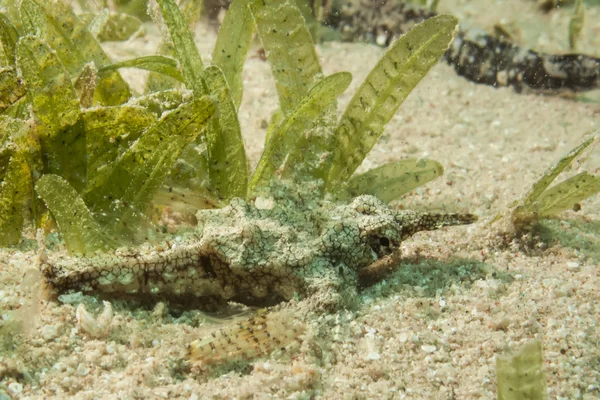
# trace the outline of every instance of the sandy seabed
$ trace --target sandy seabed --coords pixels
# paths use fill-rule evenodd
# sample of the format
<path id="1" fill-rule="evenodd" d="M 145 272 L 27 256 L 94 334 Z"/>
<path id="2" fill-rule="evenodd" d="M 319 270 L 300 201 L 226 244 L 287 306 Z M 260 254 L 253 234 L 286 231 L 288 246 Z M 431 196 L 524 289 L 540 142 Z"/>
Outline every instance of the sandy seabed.
<path id="1" fill-rule="evenodd" d="M 541 174 L 587 135 L 600 128 L 600 102 L 593 92 L 582 101 L 559 97 L 517 94 L 510 90 L 476 85 L 458 77 L 450 67 L 439 63 L 406 100 L 361 168 L 363 170 L 406 157 L 428 157 L 439 161 L 445 168 L 444 176 L 406 196 L 399 202 L 403 208 L 468 211 L 481 216 L 477 224 L 417 235 L 402 246 L 407 260 L 383 282 L 362 291 L 360 308 L 301 322 L 307 326 L 306 339 L 296 352 L 252 360 L 246 365 L 204 371 L 186 366 L 186 345 L 224 323 L 194 310 L 173 311 L 163 302 L 149 308 L 116 301 L 109 334 L 97 340 L 76 328 L 75 309 L 80 300 L 95 313 L 101 312 L 101 302 L 92 296 L 72 295 L 59 302 L 36 298 L 35 253 L 4 250 L 0 253 L 0 310 L 24 320 L 18 335 L 3 335 L 0 358 L 0 399 L 311 399 L 495 399 L 496 386 L 495 358 L 535 338 L 542 339 L 549 398 L 554 399 L 600 399 L 600 215 L 600 195 L 581 203 L 582 211 L 562 213 L 561 219 L 545 223 L 544 240 L 505 243 L 506 219 L 491 225 L 493 217 L 509 212 L 511 203 L 522 196 Z M 453 11 L 464 23 L 489 28 L 504 18 L 515 23 L 521 40 L 546 51 L 564 51 L 570 10 L 544 15 L 538 12 L 533 1 L 512 0 L 468 1 L 441 1 L 441 11 Z M 253 49 L 244 70 L 245 90 L 240 116 L 249 157 L 255 166 L 262 149 L 266 124 L 278 103 L 269 67 Z M 354 75 L 353 83 L 340 100 L 341 111 L 384 50 L 365 44 L 326 43 L 318 48 L 326 74 L 346 70 Z M 106 44 L 116 58 L 153 53 L 159 35 L 150 27 L 146 36 L 129 43 Z M 583 52 L 600 53 L 600 9 L 589 8 L 581 46 Z M 600 156 L 597 145 L 585 160 L 577 163 L 568 175 L 584 170 L 600 174 Z M 201 24 L 196 35 L 202 54 L 209 54 L 216 34 L 213 27 Z M 140 88 L 143 73 L 125 70 L 124 75 Z"/>

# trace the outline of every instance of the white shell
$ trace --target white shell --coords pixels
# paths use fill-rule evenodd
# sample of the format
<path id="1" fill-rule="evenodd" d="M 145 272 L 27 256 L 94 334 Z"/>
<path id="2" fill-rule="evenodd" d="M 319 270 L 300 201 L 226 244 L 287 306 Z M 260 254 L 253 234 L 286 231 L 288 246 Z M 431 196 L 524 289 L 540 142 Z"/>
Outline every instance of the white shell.
<path id="1" fill-rule="evenodd" d="M 92 314 L 88 312 L 83 304 L 80 304 L 77 308 L 75 314 L 77 322 L 77 327 L 80 332 L 84 332 L 95 338 L 99 338 L 107 336 L 110 331 L 110 326 L 112 321 L 113 313 L 111 302 L 103 301 L 104 308 L 102 313 L 96 319 Z"/>

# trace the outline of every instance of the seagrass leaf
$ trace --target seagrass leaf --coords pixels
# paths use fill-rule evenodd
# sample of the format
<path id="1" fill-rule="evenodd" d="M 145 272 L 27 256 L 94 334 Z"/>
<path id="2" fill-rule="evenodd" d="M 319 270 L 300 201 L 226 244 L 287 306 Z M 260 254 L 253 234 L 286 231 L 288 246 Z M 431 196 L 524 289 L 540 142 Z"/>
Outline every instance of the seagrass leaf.
<path id="1" fill-rule="evenodd" d="M 200 55 L 193 38 L 192 32 L 188 27 L 184 17 L 179 9 L 173 0 L 157 0 L 164 20 L 167 26 L 181 67 L 182 73 L 186 87 L 192 91 L 197 98 L 206 93 L 202 80 L 202 74 L 204 67 Z"/>
<path id="2" fill-rule="evenodd" d="M 153 113 L 158 117 L 161 117 L 163 113 L 174 109 L 183 103 L 191 101 L 193 97 L 192 93 L 188 90 L 181 88 L 177 88 L 175 89 L 169 89 L 161 91 L 149 93 L 141 96 L 136 97 L 129 102 L 130 105 L 138 105 L 147 109 Z"/>
<path id="3" fill-rule="evenodd" d="M 4 13 L 0 13 L 0 42 L 5 56 L 7 61 L 8 61 L 8 65 L 13 66 L 15 65 L 15 55 L 16 45 L 18 41 L 19 37 L 16 29 L 8 17 Z"/>
<path id="4" fill-rule="evenodd" d="M 82 198 L 68 182 L 58 175 L 48 174 L 41 177 L 36 184 L 36 192 L 44 201 L 57 223 L 69 253 L 89 254 L 99 250 L 104 251 L 117 247 L 118 242 L 111 237 L 110 232 L 102 228 L 94 218 Z"/>
<path id="5" fill-rule="evenodd" d="M 72 78 L 78 76 L 85 64 L 93 61 L 98 69 L 110 63 L 110 60 L 103 50 L 99 43 L 88 29 L 85 23 L 76 16 L 68 5 L 60 3 L 36 0 L 22 0 L 20 7 L 24 26 L 28 27 L 27 32 L 43 38 L 56 53 Z M 129 87 L 117 71 L 107 71 L 99 73 L 95 98 L 101 105 L 117 105 L 126 102 L 131 95 Z"/>
<path id="6" fill-rule="evenodd" d="M 112 107 L 96 107 L 83 112 L 83 118 L 86 134 L 87 171 L 89 180 L 88 187 L 95 187 L 97 180 L 101 178 L 103 168 L 115 160 L 129 148 L 138 137 L 156 121 L 157 117 L 151 112 L 143 107 L 126 104 Z"/>
<path id="7" fill-rule="evenodd" d="M 496 359 L 497 391 L 497 400 L 547 400 L 547 387 L 545 375 L 543 369 L 543 364 L 542 345 L 540 339 L 535 339 L 528 342 L 521 347 L 515 354 L 498 357 Z"/>
<path id="8" fill-rule="evenodd" d="M 4 247 L 18 243 L 20 239 L 23 226 L 23 215 L 26 202 L 31 199 L 32 186 L 31 173 L 26 161 L 24 155 L 19 152 L 15 146 L 11 144 L 7 144 L 0 149 L 0 221 L 0 246 Z M 2 123 L 3 128 L 6 124 Z"/>
<path id="9" fill-rule="evenodd" d="M 321 43 L 320 32 L 322 28 L 321 24 L 323 15 L 323 6 L 322 1 L 307 0 L 293 0 L 301 12 L 307 26 L 312 37 L 314 43 Z"/>
<path id="10" fill-rule="evenodd" d="M 283 114 L 279 108 L 272 113 L 270 122 L 268 124 L 264 142 L 264 147 L 266 148 L 268 143 L 269 143 L 273 134 L 274 133 L 281 122 L 283 118 Z"/>
<path id="11" fill-rule="evenodd" d="M 157 3 L 156 6 L 148 7 L 148 14 L 152 19 L 156 25 L 160 27 L 163 34 L 156 53 L 157 54 L 176 58 L 177 53 L 172 42 L 169 38 L 170 34 L 160 14 L 160 8 Z M 196 0 L 178 0 L 177 2 L 179 9 L 185 20 L 194 37 L 195 28 L 200 18 L 204 3 Z M 184 86 L 180 82 L 165 75 L 150 72 L 146 84 L 145 93 L 158 92 Z"/>
<path id="12" fill-rule="evenodd" d="M 79 101 L 68 74 L 55 53 L 43 40 L 34 36 L 24 36 L 19 41 L 17 47 L 17 63 L 24 79 L 37 127 L 37 133 L 40 142 L 45 171 L 63 176 L 78 190 L 82 190 L 85 185 L 86 175 L 85 133 L 80 118 L 81 111 Z"/>
<path id="13" fill-rule="evenodd" d="M 442 175 L 443 171 L 442 165 L 436 161 L 427 159 L 405 159 L 378 167 L 361 174 L 353 176 L 348 182 L 348 191 L 351 197 L 355 197 L 364 194 L 374 195 L 386 203 L 396 199 L 418 187 L 423 185 Z"/>
<path id="14" fill-rule="evenodd" d="M 150 71 L 148 75 L 144 91 L 147 94 L 158 93 L 170 90 L 178 90 L 184 87 L 181 81 L 170 77 L 167 75 Z M 172 44 L 163 42 L 159 46 L 157 53 L 158 55 L 171 56 L 176 56 Z"/>
<path id="15" fill-rule="evenodd" d="M 349 72 L 339 72 L 326 77 L 317 82 L 296 106 L 278 125 L 269 136 L 269 140 L 266 145 L 250 183 L 250 190 L 254 191 L 257 187 L 268 184 L 276 170 L 281 167 L 289 153 L 294 150 L 296 144 L 305 132 L 309 131 L 316 119 L 350 84 L 352 77 Z"/>
<path id="16" fill-rule="evenodd" d="M 205 143 L 192 143 L 186 147 L 172 168 L 169 175 L 165 181 L 164 188 L 165 194 L 160 201 L 164 204 L 164 200 L 166 196 L 174 198 L 179 202 L 188 203 L 191 194 L 197 197 L 208 198 L 212 196 L 210 192 L 209 166 L 208 157 Z M 228 203 L 219 203 L 215 198 L 212 203 L 218 206 L 224 206 Z M 192 207 L 191 212 L 192 216 L 197 210 Z M 196 202 L 193 198 L 191 202 Z"/>
<path id="17" fill-rule="evenodd" d="M 115 216 L 130 215 L 129 209 L 137 212 L 137 218 L 145 212 L 154 190 L 158 188 L 185 146 L 199 136 L 215 110 L 215 103 L 209 98 L 205 96 L 190 103 L 186 103 L 165 115 L 144 133 L 113 163 L 105 166 L 100 178 L 96 180 L 95 185 L 85 196 L 87 203 L 100 221 L 113 229 L 120 230 L 124 227 L 122 217 L 119 221 Z"/>
<path id="18" fill-rule="evenodd" d="M 250 0 L 250 8 L 254 17 L 259 35 L 266 52 L 273 76 L 274 76 L 281 109 L 284 115 L 290 113 L 322 75 L 321 66 L 309 31 L 300 11 L 293 0 Z"/>
<path id="19" fill-rule="evenodd" d="M 543 192 L 532 206 L 535 213 L 540 217 L 549 217 L 558 215 L 559 213 L 568 209 L 572 209 L 574 205 L 599 192 L 600 190 L 600 178 L 585 172 L 583 172 L 563 181 L 547 190 Z"/>
<path id="20" fill-rule="evenodd" d="M 122 61 L 104 66 L 99 70 L 102 71 L 117 70 L 121 68 L 138 68 L 162 74 L 170 77 L 182 82 L 184 81 L 182 74 L 179 70 L 177 61 L 174 59 L 166 56 L 156 55 L 152 55 L 150 56 L 144 56 Z"/>
<path id="21" fill-rule="evenodd" d="M 550 185 L 563 170 L 570 165 L 575 158 L 582 154 L 582 152 L 592 144 L 596 138 L 598 134 L 595 134 L 586 139 L 578 146 L 569 152 L 566 156 L 559 160 L 557 164 L 552 167 L 545 172 L 541 179 L 536 182 L 519 207 L 514 211 L 518 213 L 521 211 L 526 212 L 530 211 L 531 206 Z"/>
<path id="22" fill-rule="evenodd" d="M 449 46 L 457 29 L 457 19 L 453 16 L 439 15 L 421 23 L 394 42 L 372 70 L 353 97 L 346 109 L 336 130 L 337 142 L 334 149 L 334 159 L 327 180 L 327 185 L 330 189 L 347 180 L 361 163 L 383 133 L 385 125 L 390 121 L 400 105 L 418 83 L 436 63 Z"/>
<path id="23" fill-rule="evenodd" d="M 12 118 L 7 116 L 0 116 L 0 131 L 3 135 L 4 141 L 9 141 L 16 145 L 20 153 L 25 157 L 30 168 L 36 174 L 41 174 L 42 169 L 41 150 L 35 129 L 28 120 Z"/>
<path id="24" fill-rule="evenodd" d="M 17 62 L 24 78 L 27 89 L 31 96 L 33 111 L 36 118 L 40 123 L 37 129 L 41 137 L 49 137 L 62 128 L 75 124 L 79 118 L 80 112 L 79 101 L 66 70 L 52 49 L 40 38 L 33 36 L 24 36 L 19 40 L 17 50 Z"/>
<path id="25" fill-rule="evenodd" d="M 10 136 L 7 131 L 3 131 L 1 136 L 0 159 L 0 180 L 3 180 L 6 175 L 8 168 L 9 162 L 11 158 L 15 152 L 15 146 L 10 144 Z M 6 123 L 8 118 L 4 117 L 0 117 L 0 128 L 8 129 L 8 124 Z"/>
<path id="26" fill-rule="evenodd" d="M 183 150 L 190 142 L 189 138 L 178 136 L 173 136 L 168 138 L 155 149 L 152 153 L 139 167 L 139 172 L 134 175 L 129 187 L 125 191 L 120 199 L 119 204 L 123 206 L 119 216 L 109 226 L 116 232 L 127 237 L 132 237 L 136 232 L 136 227 L 140 225 L 144 221 L 148 207 L 153 197 L 160 188 L 164 181 L 171 167 L 180 155 Z M 199 136 L 201 131 L 196 131 Z"/>
<path id="27" fill-rule="evenodd" d="M 79 99 L 82 108 L 88 108 L 92 107 L 96 86 L 97 84 L 98 72 L 93 62 L 85 65 L 73 85 Z"/>
<path id="28" fill-rule="evenodd" d="M 243 67 L 254 30 L 254 22 L 248 6 L 248 0 L 235 0 L 230 6 L 220 27 L 213 53 L 213 63 L 222 70 L 230 89 L 231 97 L 237 109 L 240 106 L 243 92 L 242 73 Z"/>
<path id="29" fill-rule="evenodd" d="M 105 9 L 98 14 L 94 13 L 86 13 L 77 15 L 81 20 L 86 23 L 89 30 L 99 41 L 123 41 L 127 40 L 142 29 L 142 22 L 136 17 L 128 14 L 117 12 L 110 12 Z"/>
<path id="30" fill-rule="evenodd" d="M 6 109 L 2 114 L 10 117 L 25 120 L 29 118 L 30 116 L 29 104 L 27 100 L 27 96 L 23 96 L 17 100 Z M 21 86 L 24 88 L 24 85 Z"/>
<path id="31" fill-rule="evenodd" d="M 0 0 L 0 7 L 3 9 L 2 13 L 7 16 L 12 23 L 19 32 L 22 28 L 22 24 L 20 20 L 19 6 L 20 0 Z"/>
<path id="32" fill-rule="evenodd" d="M 305 180 L 318 181 L 324 182 L 331 165 L 332 159 L 330 150 L 334 139 L 333 133 L 334 129 L 333 127 L 337 121 L 337 113 L 330 107 L 323 107 L 315 118 L 311 127 L 301 135 L 289 154 L 281 171 L 281 177 L 285 179 L 289 179 L 301 181 Z M 325 189 L 321 185 L 320 189 Z"/>
<path id="33" fill-rule="evenodd" d="M 78 17 L 86 24 L 89 31 L 97 40 L 104 27 L 108 20 L 110 12 L 107 8 L 105 8 L 96 13 L 91 12 L 78 14 Z"/>
<path id="34" fill-rule="evenodd" d="M 143 21 L 148 20 L 148 0 L 120 0 L 116 2 L 117 8 L 118 11 L 125 14 L 134 16 L 138 18 Z M 200 3 L 199 7 L 201 8 L 202 3 L 194 0 L 196 3 Z"/>
<path id="35" fill-rule="evenodd" d="M 35 127 L 27 120 L 20 118 L 13 118 L 6 116 L 0 116 L 0 132 L 3 132 L 5 141 L 9 141 L 16 146 L 18 157 L 23 157 L 30 175 L 33 177 L 38 177 L 42 175 L 44 170 L 43 160 L 41 148 Z M 29 182 L 27 198 L 30 214 L 33 220 L 36 222 L 43 212 L 43 206 L 38 199 L 33 199 L 33 185 L 30 178 L 26 179 L 22 177 L 23 182 Z M 6 173 L 0 171 L 0 177 Z M 25 193 L 20 190 L 19 193 Z"/>
<path id="36" fill-rule="evenodd" d="M 21 0 L 19 7 L 19 11 L 23 28 L 25 34 L 36 36 L 43 38 L 46 37 L 48 27 L 42 10 L 37 3 L 32 0 Z"/>
<path id="37" fill-rule="evenodd" d="M 248 164 L 235 104 L 233 103 L 224 74 L 217 66 L 210 66 L 205 70 L 203 77 L 210 91 L 211 96 L 219 101 L 218 107 L 219 111 L 218 116 L 212 119 L 208 125 L 205 140 L 209 160 L 208 167 L 210 191 L 214 198 L 226 202 L 234 197 L 246 198 L 248 186 Z"/>
<path id="38" fill-rule="evenodd" d="M 26 95 L 26 89 L 21 78 L 17 74 L 15 68 L 11 67 L 7 67 L 0 69 L 0 111 L 2 113 Z"/>

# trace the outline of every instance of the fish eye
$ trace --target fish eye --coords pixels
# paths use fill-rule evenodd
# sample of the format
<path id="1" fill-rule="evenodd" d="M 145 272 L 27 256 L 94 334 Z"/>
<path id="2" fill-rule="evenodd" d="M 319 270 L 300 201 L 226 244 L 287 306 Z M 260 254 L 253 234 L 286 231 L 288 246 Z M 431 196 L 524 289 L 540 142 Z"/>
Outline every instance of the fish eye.
<path id="1" fill-rule="evenodd" d="M 388 238 L 384 237 L 380 237 L 379 241 L 380 245 L 384 247 L 388 247 L 390 246 L 390 242 Z"/>

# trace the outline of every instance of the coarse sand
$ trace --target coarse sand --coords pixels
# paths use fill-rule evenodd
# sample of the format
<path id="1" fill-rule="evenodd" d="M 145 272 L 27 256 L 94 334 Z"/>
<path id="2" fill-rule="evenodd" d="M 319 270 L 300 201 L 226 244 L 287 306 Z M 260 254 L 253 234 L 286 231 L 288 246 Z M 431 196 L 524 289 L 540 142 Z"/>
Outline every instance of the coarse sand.
<path id="1" fill-rule="evenodd" d="M 600 195 L 583 202 L 581 211 L 561 213 L 561 219 L 546 222 L 540 238 L 512 238 L 506 216 L 512 203 L 526 192 L 541 174 L 587 135 L 600 128 L 600 95 L 591 92 L 578 102 L 570 98 L 520 94 L 467 82 L 445 64 L 437 65 L 406 100 L 363 165 L 361 171 L 406 157 L 430 157 L 445 166 L 444 176 L 399 200 L 398 207 L 422 210 L 468 211 L 481 216 L 475 225 L 419 234 L 402 245 L 406 261 L 383 281 L 362 291 L 360 308 L 298 322 L 307 327 L 304 340 L 297 350 L 231 366 L 208 368 L 188 367 L 186 345 L 230 321 L 193 310 L 180 310 L 161 302 L 149 306 L 111 299 L 114 314 L 108 335 L 95 338 L 77 327 L 75 308 L 81 301 L 94 316 L 102 312 L 102 300 L 77 293 L 49 301 L 40 294 L 35 251 L 1 250 L 0 255 L 0 310 L 5 321 L 0 339 L 0 399 L 494 399 L 496 388 L 495 358 L 535 338 L 542 339 L 549 398 L 554 399 L 600 399 L 600 208 Z M 546 51 L 565 52 L 570 8 L 542 15 L 531 0 L 441 1 L 441 11 L 456 13 L 465 24 L 490 29 L 499 22 L 515 31 L 516 40 Z M 252 166 L 257 165 L 270 116 L 278 104 L 268 64 L 260 58 L 257 45 L 251 50 L 244 72 L 244 97 L 239 116 Z M 351 71 L 354 82 L 339 101 L 341 111 L 384 50 L 371 45 L 333 42 L 318 46 L 325 73 Z M 105 48 L 117 59 L 153 53 L 160 36 L 154 27 L 148 26 L 146 35 L 125 43 L 108 43 Z M 600 7 L 588 7 L 580 49 L 600 56 Z M 600 174 L 600 150 L 597 146 L 560 179 L 583 170 Z M 196 33 L 201 54 L 209 54 L 216 35 L 216 27 L 202 22 Z M 140 92 L 145 74 L 127 69 L 123 74 Z M 230 312 L 252 313 L 240 306 Z M 287 317 L 294 319 L 292 303 Z M 505 216 L 492 225 L 497 215 Z"/>

